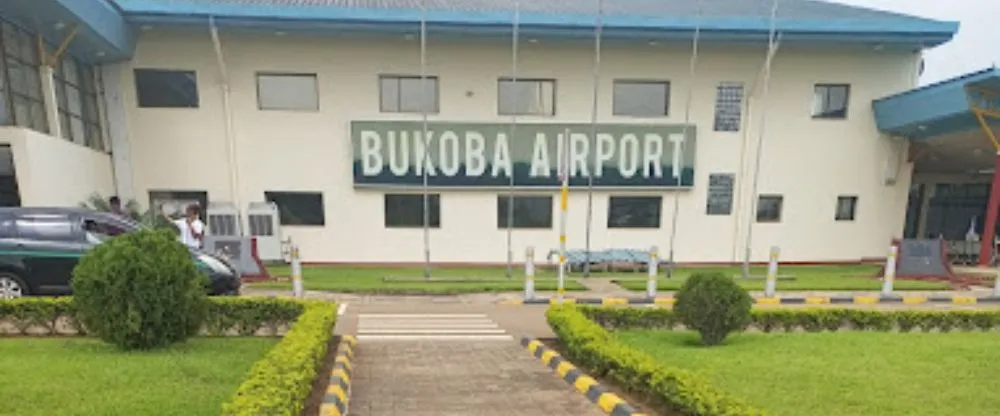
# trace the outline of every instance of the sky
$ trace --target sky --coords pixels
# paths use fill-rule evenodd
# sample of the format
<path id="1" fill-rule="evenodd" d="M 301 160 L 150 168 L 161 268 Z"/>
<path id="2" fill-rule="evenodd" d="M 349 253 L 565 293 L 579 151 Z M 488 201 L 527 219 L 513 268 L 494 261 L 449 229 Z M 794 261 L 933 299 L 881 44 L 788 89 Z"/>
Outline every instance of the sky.
<path id="1" fill-rule="evenodd" d="M 967 73 L 985 69 L 995 64 L 1000 66 L 1000 0 L 826 0 L 833 2 L 885 10 L 941 20 L 961 22 L 959 32 L 951 42 L 925 52 L 925 71 L 921 79 L 922 84 L 932 83 Z"/>

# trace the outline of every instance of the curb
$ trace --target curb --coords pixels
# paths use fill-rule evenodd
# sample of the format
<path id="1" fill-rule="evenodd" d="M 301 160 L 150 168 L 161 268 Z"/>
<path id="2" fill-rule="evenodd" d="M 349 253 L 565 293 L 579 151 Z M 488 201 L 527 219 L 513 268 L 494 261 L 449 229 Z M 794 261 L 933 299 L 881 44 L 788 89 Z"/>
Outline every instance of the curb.
<path id="1" fill-rule="evenodd" d="M 985 304 L 1000 304 L 1000 297 L 950 296 L 895 296 L 891 297 L 873 296 L 862 296 L 828 297 L 819 296 L 815 297 L 754 297 L 754 303 L 761 305 L 800 305 L 807 304 L 812 305 L 835 304 L 905 304 L 909 305 L 926 304 L 960 304 L 964 305 Z M 562 302 L 568 304 L 613 305 L 657 305 L 672 306 L 676 300 L 672 297 L 658 297 L 654 298 L 642 297 L 571 298 L 566 297 Z M 524 305 L 559 304 L 559 298 L 512 299 L 504 300 L 499 303 L 509 305 Z"/>
<path id="2" fill-rule="evenodd" d="M 608 391 L 594 379 L 586 374 L 554 351 L 544 346 L 541 342 L 525 335 L 521 340 L 521 345 L 538 358 L 548 367 L 558 374 L 559 376 L 607 414 L 613 416 L 645 416 L 617 395 Z"/>
<path id="3" fill-rule="evenodd" d="M 320 416 L 342 416 L 347 415 L 351 388 L 352 361 L 354 354 L 353 348 L 356 344 L 356 337 L 347 335 L 349 336 L 343 336 L 337 348 L 337 353 L 334 366 L 329 376 L 330 378 L 328 388 L 319 412 Z"/>

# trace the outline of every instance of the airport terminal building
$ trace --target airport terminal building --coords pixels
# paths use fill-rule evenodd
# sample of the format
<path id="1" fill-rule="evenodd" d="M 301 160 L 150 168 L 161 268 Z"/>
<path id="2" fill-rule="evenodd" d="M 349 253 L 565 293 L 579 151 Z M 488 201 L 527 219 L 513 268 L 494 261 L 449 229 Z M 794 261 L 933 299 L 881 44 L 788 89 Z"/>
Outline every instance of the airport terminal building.
<path id="1" fill-rule="evenodd" d="M 922 51 L 949 41 L 959 28 L 953 23 L 814 1 L 782 2 L 772 21 L 771 0 L 704 3 L 712 12 L 699 14 L 693 2 L 606 0 L 599 14 L 596 2 L 438 0 L 422 10 L 420 0 L 379 1 L 311 0 L 9 0 L 1 2 L 0 163 L 3 173 L 0 202 L 9 205 L 75 205 L 95 192 L 155 206 L 176 200 L 238 207 L 245 230 L 249 204 L 270 201 L 280 207 L 280 235 L 296 240 L 306 262 L 403 263 L 423 261 L 425 213 L 433 263 L 501 263 L 507 258 L 507 233 L 517 260 L 529 245 L 542 254 L 558 246 L 560 175 L 569 171 L 568 247 L 583 248 L 588 233 L 592 249 L 673 247 L 678 262 L 739 262 L 749 243 L 754 261 L 765 260 L 768 247 L 780 245 L 784 261 L 845 262 L 885 256 L 890 239 L 935 233 L 962 239 L 972 219 L 985 239 L 995 224 L 1000 188 L 990 193 L 996 149 L 988 135 L 1000 108 L 990 89 L 1000 90 L 1000 71 L 988 70 L 917 90 Z M 595 72 L 595 31 L 601 28 L 599 70 Z M 766 65 L 772 28 L 776 42 L 770 65 Z M 694 73 L 691 69 L 695 33 L 699 39 Z M 955 192 L 962 192 L 961 208 L 953 208 Z"/>

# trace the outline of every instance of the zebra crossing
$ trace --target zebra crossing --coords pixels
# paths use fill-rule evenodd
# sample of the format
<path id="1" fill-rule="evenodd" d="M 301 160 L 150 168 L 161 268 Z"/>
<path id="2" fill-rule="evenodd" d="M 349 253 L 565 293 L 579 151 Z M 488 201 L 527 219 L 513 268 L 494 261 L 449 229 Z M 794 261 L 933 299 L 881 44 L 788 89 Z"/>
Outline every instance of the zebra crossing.
<path id="1" fill-rule="evenodd" d="M 485 314 L 358 314 L 357 341 L 510 341 L 514 338 Z"/>

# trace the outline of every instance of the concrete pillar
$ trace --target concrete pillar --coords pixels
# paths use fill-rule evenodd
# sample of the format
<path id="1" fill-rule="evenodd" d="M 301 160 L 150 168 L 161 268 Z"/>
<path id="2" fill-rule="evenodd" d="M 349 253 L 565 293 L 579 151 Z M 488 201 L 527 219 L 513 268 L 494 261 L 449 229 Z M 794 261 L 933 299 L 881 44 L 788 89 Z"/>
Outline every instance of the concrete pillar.
<path id="1" fill-rule="evenodd" d="M 103 78 L 105 119 L 107 136 L 112 157 L 112 165 L 117 195 L 124 201 L 136 198 L 132 165 L 123 93 L 124 77 L 124 63 L 113 63 L 102 65 L 101 69 Z"/>

